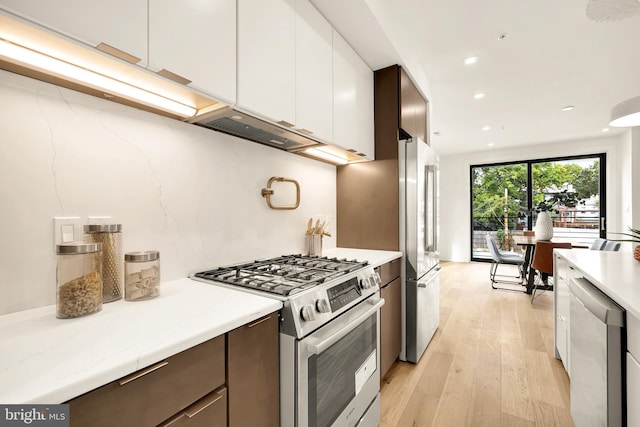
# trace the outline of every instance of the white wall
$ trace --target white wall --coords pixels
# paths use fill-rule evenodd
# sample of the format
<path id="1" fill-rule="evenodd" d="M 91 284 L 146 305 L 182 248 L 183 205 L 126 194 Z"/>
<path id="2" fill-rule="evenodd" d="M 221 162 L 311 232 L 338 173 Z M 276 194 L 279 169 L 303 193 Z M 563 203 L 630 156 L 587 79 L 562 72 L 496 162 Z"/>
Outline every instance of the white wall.
<path id="1" fill-rule="evenodd" d="M 111 215 L 114 221 L 123 224 L 124 251 L 155 249 L 160 251 L 162 280 L 170 280 L 187 276 L 190 271 L 263 257 L 302 252 L 308 217 L 322 215 L 331 219 L 330 231 L 335 231 L 336 199 L 335 167 L 195 126 L 148 113 L 6 72 L 0 71 L 0 314 L 54 304 L 56 259 L 53 242 L 53 216 Z M 278 211 L 269 209 L 260 193 L 271 176 L 283 176 L 298 180 L 301 187 L 301 204 L 297 210 Z M 333 237 L 324 241 L 325 248 L 336 247 Z M 291 191 L 279 183 L 275 195 Z M 292 192 L 279 201 L 292 202 Z"/>
<path id="2" fill-rule="evenodd" d="M 626 228 L 621 219 L 622 210 L 620 205 L 621 193 L 620 183 L 623 178 L 621 173 L 627 174 L 632 166 L 621 172 L 619 154 L 622 137 L 614 137 L 539 145 L 445 156 L 440 157 L 441 194 L 440 211 L 441 222 L 440 255 L 442 260 L 465 262 L 470 260 L 470 165 L 498 162 L 503 162 L 587 154 L 607 153 L 607 200 L 608 232 Z M 632 200 L 640 200 L 640 188 L 635 187 Z M 623 179 L 631 179 L 627 176 Z"/>

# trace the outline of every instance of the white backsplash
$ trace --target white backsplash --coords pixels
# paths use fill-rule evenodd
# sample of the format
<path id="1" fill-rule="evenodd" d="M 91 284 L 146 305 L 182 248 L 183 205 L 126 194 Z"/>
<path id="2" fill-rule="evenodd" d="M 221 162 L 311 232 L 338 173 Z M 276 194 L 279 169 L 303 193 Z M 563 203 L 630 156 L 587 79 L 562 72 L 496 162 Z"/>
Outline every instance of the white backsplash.
<path id="1" fill-rule="evenodd" d="M 287 253 L 302 253 L 308 217 L 321 217 L 330 219 L 329 231 L 335 236 L 323 239 L 325 248 L 335 248 L 336 183 L 335 167 L 196 126 L 165 118 L 0 70 L 0 231 L 0 314 L 54 304 L 56 259 L 53 247 L 53 216 L 112 216 L 112 222 L 122 223 L 124 252 L 151 249 L 160 250 L 162 280 L 170 280 L 186 276 L 194 270 Z M 272 175 L 296 179 L 301 185 L 301 200 L 298 210 L 270 210 L 260 192 Z M 288 191 L 284 184 L 278 184 L 276 191 Z"/>

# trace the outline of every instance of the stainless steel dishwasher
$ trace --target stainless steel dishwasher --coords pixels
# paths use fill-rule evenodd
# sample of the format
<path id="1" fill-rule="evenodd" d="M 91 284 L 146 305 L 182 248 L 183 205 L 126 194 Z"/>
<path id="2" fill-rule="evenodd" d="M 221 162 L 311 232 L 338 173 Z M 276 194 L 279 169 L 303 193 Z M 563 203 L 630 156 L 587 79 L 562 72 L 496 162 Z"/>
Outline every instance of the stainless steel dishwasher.
<path id="1" fill-rule="evenodd" d="M 623 354 L 624 310 L 584 278 L 573 278 L 569 284 L 570 296 L 570 348 L 569 352 L 570 366 L 570 389 L 571 413 L 576 427 L 599 426 L 623 426 Z"/>

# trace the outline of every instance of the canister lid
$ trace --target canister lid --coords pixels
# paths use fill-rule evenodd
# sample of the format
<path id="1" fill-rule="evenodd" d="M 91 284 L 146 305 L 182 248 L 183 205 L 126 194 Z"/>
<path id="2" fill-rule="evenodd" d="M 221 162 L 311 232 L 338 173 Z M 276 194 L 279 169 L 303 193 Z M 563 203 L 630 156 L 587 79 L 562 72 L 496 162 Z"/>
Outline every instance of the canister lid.
<path id="1" fill-rule="evenodd" d="M 154 261 L 159 259 L 159 251 L 153 250 L 148 251 L 130 252 L 124 254 L 125 261 L 134 262 L 143 262 Z"/>
<path id="2" fill-rule="evenodd" d="M 56 250 L 57 254 L 81 254 L 94 253 L 102 250 L 102 243 L 96 243 L 74 242 L 60 244 L 56 246 Z"/>
<path id="3" fill-rule="evenodd" d="M 84 225 L 84 233 L 110 232 L 122 232 L 122 224 L 90 224 L 88 225 Z"/>

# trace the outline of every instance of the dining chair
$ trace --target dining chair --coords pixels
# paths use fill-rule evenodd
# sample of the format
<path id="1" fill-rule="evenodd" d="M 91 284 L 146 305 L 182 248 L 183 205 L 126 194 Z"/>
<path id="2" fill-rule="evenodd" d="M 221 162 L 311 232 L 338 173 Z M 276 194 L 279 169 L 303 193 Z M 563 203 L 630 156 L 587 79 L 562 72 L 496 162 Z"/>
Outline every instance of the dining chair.
<path id="1" fill-rule="evenodd" d="M 598 238 L 596 239 L 595 239 L 591 247 L 590 246 L 590 250 L 599 250 L 597 251 L 603 250 L 607 242 L 607 240 L 602 238 Z"/>
<path id="2" fill-rule="evenodd" d="M 568 242 L 561 242 L 539 241 L 536 244 L 532 263 L 532 267 L 538 272 L 538 277 L 535 282 L 532 291 L 531 303 L 535 297 L 535 293 L 538 288 L 538 284 L 544 280 L 543 276 L 548 277 L 552 276 L 554 263 L 553 256 L 553 250 L 557 248 L 564 248 L 569 249 L 573 246 Z M 548 287 L 547 284 L 543 282 L 545 291 Z"/>
<path id="3" fill-rule="evenodd" d="M 622 243 L 609 240 L 606 240 L 606 242 L 603 249 L 601 250 L 608 251 L 618 251 L 620 248 L 621 244 Z"/>
<path id="4" fill-rule="evenodd" d="M 492 236 L 487 233 L 486 239 L 492 261 L 490 269 L 490 278 L 492 289 L 513 290 L 521 291 L 519 289 L 515 289 L 504 287 L 496 287 L 495 285 L 498 283 L 521 285 L 524 283 L 525 272 L 524 271 L 524 258 L 519 254 L 512 252 L 500 250 Z M 518 267 L 518 281 L 512 280 L 496 279 L 496 277 L 513 277 L 511 276 L 497 274 L 497 269 L 500 264 L 505 265 L 513 265 Z"/>

